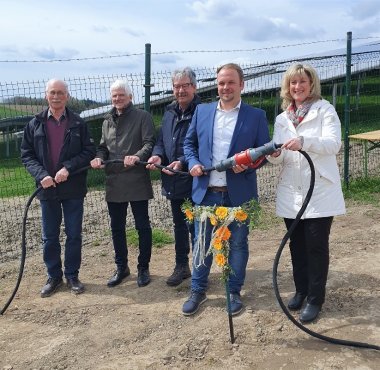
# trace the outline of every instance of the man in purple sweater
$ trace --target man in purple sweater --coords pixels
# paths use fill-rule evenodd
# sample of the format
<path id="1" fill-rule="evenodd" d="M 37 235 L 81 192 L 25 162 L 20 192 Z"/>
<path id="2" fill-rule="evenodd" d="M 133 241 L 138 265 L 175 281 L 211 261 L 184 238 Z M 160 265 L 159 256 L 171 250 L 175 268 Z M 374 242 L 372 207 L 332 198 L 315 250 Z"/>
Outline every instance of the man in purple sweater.
<path id="1" fill-rule="evenodd" d="M 66 107 L 69 97 L 68 86 L 63 80 L 53 79 L 46 84 L 46 98 L 50 107 L 37 115 L 25 126 L 21 149 L 21 159 L 27 170 L 34 177 L 36 186 L 40 186 L 44 189 L 37 194 L 41 204 L 42 218 L 43 257 L 47 270 L 48 279 L 41 291 L 41 297 L 47 297 L 53 294 L 62 283 L 62 276 L 66 278 L 68 287 L 73 293 L 78 294 L 84 292 L 84 287 L 78 278 L 81 261 L 83 206 L 85 196 L 87 192 L 87 171 L 80 170 L 90 165 L 91 160 L 95 155 L 96 149 L 86 124 L 78 115 Z M 63 216 L 66 236 L 64 258 L 64 268 L 62 268 L 60 237 L 60 229 Z"/>

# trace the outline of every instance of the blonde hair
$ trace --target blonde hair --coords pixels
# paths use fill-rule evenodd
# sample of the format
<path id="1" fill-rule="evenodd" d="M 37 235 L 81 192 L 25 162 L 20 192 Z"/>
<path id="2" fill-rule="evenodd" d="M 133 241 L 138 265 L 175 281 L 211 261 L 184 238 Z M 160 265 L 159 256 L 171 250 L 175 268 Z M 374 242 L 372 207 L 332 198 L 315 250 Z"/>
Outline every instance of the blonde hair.
<path id="1" fill-rule="evenodd" d="M 290 93 L 290 80 L 295 76 L 306 75 L 310 79 L 311 89 L 310 94 L 307 100 L 313 102 L 321 99 L 321 89 L 320 80 L 316 71 L 313 67 L 307 64 L 295 64 L 290 66 L 284 74 L 282 79 L 280 97 L 281 95 L 282 101 L 281 106 L 283 110 L 286 110 L 289 105 L 294 101 Z"/>

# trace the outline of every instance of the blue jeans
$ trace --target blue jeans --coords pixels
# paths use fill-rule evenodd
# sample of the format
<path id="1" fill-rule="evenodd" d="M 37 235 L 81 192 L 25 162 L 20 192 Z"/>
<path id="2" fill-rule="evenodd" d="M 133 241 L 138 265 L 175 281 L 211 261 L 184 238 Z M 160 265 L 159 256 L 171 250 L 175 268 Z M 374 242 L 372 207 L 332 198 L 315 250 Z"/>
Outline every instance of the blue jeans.
<path id="1" fill-rule="evenodd" d="M 230 247 L 229 258 L 229 263 L 232 269 L 232 271 L 229 277 L 229 288 L 231 293 L 240 293 L 240 292 L 245 280 L 246 270 L 249 255 L 248 242 L 248 236 L 249 230 L 248 225 L 249 221 L 241 225 L 236 222 L 231 223 L 228 227 L 231 232 L 231 236 L 229 240 Z M 213 259 L 213 255 L 208 255 L 203 264 L 197 268 L 193 267 L 191 287 L 191 291 L 204 292 L 207 288 L 209 275 Z M 215 192 L 208 190 L 201 204 L 207 206 L 219 205 L 221 206 L 232 207 L 232 205 L 227 192 Z M 210 223 L 208 223 L 206 231 L 206 250 L 208 250 L 210 244 L 212 227 Z M 195 238 L 197 238 L 199 231 L 199 222 L 195 221 Z M 193 261 L 193 266 L 198 265 L 200 261 Z"/>
<path id="2" fill-rule="evenodd" d="M 41 200 L 40 202 L 42 213 L 42 228 L 43 250 L 43 258 L 47 268 L 48 276 L 54 278 L 62 278 L 62 269 L 60 235 L 60 228 L 62 221 L 62 212 L 63 214 L 66 238 L 64 256 L 64 274 L 66 278 L 78 277 L 81 262 L 82 232 L 83 210 L 84 197 L 79 199 L 57 200 Z"/>
<path id="3" fill-rule="evenodd" d="M 135 201 L 118 203 L 114 202 L 107 202 L 111 223 L 111 227 L 112 237 L 115 254 L 115 263 L 118 269 L 124 271 L 128 264 L 128 253 L 126 235 L 126 221 L 128 204 L 130 203 L 135 223 L 135 227 L 138 233 L 139 241 L 139 252 L 137 269 L 141 268 L 145 269 L 149 267 L 152 249 L 152 230 L 150 224 L 148 209 L 148 200 L 144 200 L 140 201 Z"/>
<path id="4" fill-rule="evenodd" d="M 188 256 L 190 251 L 189 232 L 191 236 L 192 245 L 193 244 L 194 234 L 194 223 L 188 224 L 186 221 L 185 216 L 181 209 L 181 207 L 185 200 L 183 199 L 172 199 L 170 201 L 171 207 L 174 226 L 175 246 L 175 259 L 176 265 L 187 265 L 189 260 Z"/>

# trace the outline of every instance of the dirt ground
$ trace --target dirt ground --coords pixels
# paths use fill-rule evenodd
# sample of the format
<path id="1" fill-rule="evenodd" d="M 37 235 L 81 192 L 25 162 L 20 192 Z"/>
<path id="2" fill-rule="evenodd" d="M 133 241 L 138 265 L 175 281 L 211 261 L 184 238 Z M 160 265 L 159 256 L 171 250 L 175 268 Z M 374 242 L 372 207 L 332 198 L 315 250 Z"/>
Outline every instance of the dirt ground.
<path id="1" fill-rule="evenodd" d="M 86 287 L 85 294 L 74 296 L 64 286 L 50 298 L 41 299 L 38 292 L 45 281 L 45 273 L 40 254 L 27 258 L 25 274 L 16 298 L 0 320 L 0 369 L 219 369 L 319 369 L 353 369 L 358 370 L 379 369 L 380 351 L 334 345 L 312 337 L 297 328 L 282 312 L 276 300 L 272 287 L 272 266 L 274 257 L 284 233 L 283 223 L 278 220 L 265 230 L 253 230 L 250 235 L 250 256 L 245 287 L 242 293 L 245 310 L 233 320 L 236 340 L 232 345 L 230 341 L 224 290 L 217 267 L 213 267 L 208 294 L 208 299 L 194 317 L 183 317 L 181 307 L 188 294 L 189 280 L 174 289 L 164 283 L 173 268 L 174 252 L 173 244 L 154 250 L 151 265 L 152 283 L 141 289 L 136 284 L 136 248 L 130 248 L 131 276 L 116 288 L 108 288 L 105 283 L 114 270 L 112 244 L 84 247 L 80 277 Z M 331 238 L 331 260 L 326 301 L 317 323 L 308 325 L 309 329 L 331 337 L 380 345 L 380 207 L 349 203 L 347 215 L 335 218 Z M 286 247 L 280 262 L 278 278 L 281 295 L 286 303 L 293 291 L 289 254 Z M 8 295 L 16 280 L 18 264 L 5 263 L 1 265 L 0 282 L 2 295 Z"/>

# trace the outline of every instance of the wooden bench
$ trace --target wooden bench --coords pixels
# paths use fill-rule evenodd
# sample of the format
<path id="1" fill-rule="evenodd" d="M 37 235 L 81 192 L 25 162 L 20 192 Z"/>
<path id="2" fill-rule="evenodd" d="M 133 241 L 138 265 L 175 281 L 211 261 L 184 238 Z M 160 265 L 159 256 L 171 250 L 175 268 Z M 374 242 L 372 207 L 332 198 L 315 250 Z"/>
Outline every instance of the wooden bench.
<path id="1" fill-rule="evenodd" d="M 370 151 L 380 147 L 380 130 L 375 130 L 377 131 L 372 131 L 359 134 L 349 135 L 349 139 L 358 140 L 362 141 L 364 146 L 364 152 L 363 163 L 364 173 L 367 178 L 368 172 L 368 155 Z"/>

